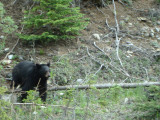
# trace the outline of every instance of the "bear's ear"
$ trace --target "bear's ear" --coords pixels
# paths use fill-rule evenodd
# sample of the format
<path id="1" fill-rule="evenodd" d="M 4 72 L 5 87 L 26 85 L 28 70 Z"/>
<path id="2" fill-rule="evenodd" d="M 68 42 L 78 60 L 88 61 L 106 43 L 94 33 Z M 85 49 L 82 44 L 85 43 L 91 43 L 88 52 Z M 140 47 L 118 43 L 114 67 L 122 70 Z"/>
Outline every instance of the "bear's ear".
<path id="1" fill-rule="evenodd" d="M 50 67 L 50 62 L 49 63 L 48 61 L 47 66 Z"/>
<path id="2" fill-rule="evenodd" d="M 40 64 L 36 64 L 36 66 L 39 70 L 41 67 L 41 65 Z"/>

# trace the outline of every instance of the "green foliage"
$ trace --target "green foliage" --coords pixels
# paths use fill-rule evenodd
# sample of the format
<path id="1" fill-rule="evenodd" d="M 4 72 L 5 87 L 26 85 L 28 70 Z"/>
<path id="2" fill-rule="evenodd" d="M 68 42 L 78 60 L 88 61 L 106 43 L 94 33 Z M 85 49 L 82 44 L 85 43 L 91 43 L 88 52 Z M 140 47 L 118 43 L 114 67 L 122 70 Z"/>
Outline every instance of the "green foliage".
<path id="1" fill-rule="evenodd" d="M 122 94 L 124 93 L 122 93 L 123 89 L 121 88 L 122 87 L 116 86 L 112 88 L 111 88 L 109 92 L 109 96 L 111 100 L 117 103 L 120 99 Z"/>
<path id="2" fill-rule="evenodd" d="M 73 81 L 76 75 L 76 71 L 75 67 L 71 64 L 71 62 L 68 57 L 61 57 L 63 58 L 59 58 L 61 59 L 55 63 L 54 62 L 55 66 L 53 70 L 54 75 L 53 75 L 55 78 L 55 82 L 59 85 L 65 85 L 72 82 L 72 79 Z M 54 57 L 55 60 L 58 58 Z"/>
<path id="3" fill-rule="evenodd" d="M 11 118 L 8 114 L 9 110 L 8 109 L 10 105 L 9 103 L 5 101 L 0 99 L 0 120 L 11 120 Z M 0 96 L 3 95 L 6 90 L 6 88 L 2 87 L 0 87 Z"/>
<path id="4" fill-rule="evenodd" d="M 134 109 L 134 110 L 139 112 L 143 112 L 143 114 L 138 115 L 137 118 L 142 119 L 150 120 L 151 119 L 160 119 L 160 87 L 158 86 L 151 86 L 148 88 L 146 88 L 146 92 L 147 92 L 146 96 L 148 100 L 146 101 L 142 101 L 136 104 L 135 108 Z"/>
<path id="5" fill-rule="evenodd" d="M 121 0 L 126 3 L 130 6 L 132 5 L 132 0 Z"/>
<path id="6" fill-rule="evenodd" d="M 155 0 L 159 3 L 160 3 L 160 0 Z"/>
<path id="7" fill-rule="evenodd" d="M 19 35 L 20 38 L 27 41 L 35 41 L 46 42 L 59 40 L 66 39 L 71 39 L 75 37 L 75 35 L 78 35 L 80 30 L 84 29 L 84 28 L 87 24 L 86 19 L 83 18 L 84 15 L 81 13 L 80 12 L 79 8 L 74 8 L 70 7 L 70 2 L 73 0 L 47 0 L 49 1 L 41 0 L 36 0 L 40 2 L 40 5 L 34 6 L 30 11 L 26 11 L 25 13 L 24 22 L 23 22 L 26 28 L 32 30 L 32 33 L 23 34 Z"/>
<path id="8" fill-rule="evenodd" d="M 43 49 L 40 49 L 39 53 L 40 55 L 44 55 L 45 53 Z"/>
<path id="9" fill-rule="evenodd" d="M 0 52 L 5 46 L 5 42 L 6 36 L 12 33 L 18 28 L 15 24 L 13 19 L 9 16 L 5 16 L 5 12 L 3 4 L 0 2 L 0 32 L 1 30 L 0 37 L 0 44 L 1 42 L 0 47 Z"/>
<path id="10" fill-rule="evenodd" d="M 33 90 L 27 91 L 28 95 L 27 94 L 27 99 L 22 100 L 27 103 L 27 102 L 32 103 L 42 104 L 42 102 L 40 98 L 38 97 L 36 96 L 38 96 L 36 91 Z"/>

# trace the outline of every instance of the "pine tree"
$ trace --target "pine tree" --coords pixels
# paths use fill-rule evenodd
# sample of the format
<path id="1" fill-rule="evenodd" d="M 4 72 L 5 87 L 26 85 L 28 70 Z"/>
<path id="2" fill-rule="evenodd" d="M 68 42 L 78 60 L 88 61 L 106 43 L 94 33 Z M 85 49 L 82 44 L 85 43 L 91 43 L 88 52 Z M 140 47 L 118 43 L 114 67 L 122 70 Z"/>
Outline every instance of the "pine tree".
<path id="1" fill-rule="evenodd" d="M 39 5 L 34 6 L 30 11 L 26 11 L 23 24 L 24 24 L 26 29 L 28 29 L 33 32 L 29 32 L 24 34 L 19 35 L 20 38 L 24 40 L 31 41 L 37 41 L 44 42 L 55 41 L 65 39 L 71 39 L 75 37 L 75 35 L 78 35 L 80 30 L 84 29 L 88 23 L 86 18 L 84 18 L 84 14 L 80 13 L 80 9 L 78 7 L 74 8 L 70 6 L 70 2 L 73 0 L 37 0 L 35 1 L 39 1 Z"/>

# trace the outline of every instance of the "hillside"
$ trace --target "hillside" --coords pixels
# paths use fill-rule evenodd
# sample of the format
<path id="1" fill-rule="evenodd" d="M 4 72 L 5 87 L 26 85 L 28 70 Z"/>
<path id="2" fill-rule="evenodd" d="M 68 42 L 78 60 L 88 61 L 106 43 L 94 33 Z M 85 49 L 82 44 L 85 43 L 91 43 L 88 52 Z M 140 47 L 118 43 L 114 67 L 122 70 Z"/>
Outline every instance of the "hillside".
<path id="1" fill-rule="evenodd" d="M 81 13 L 85 14 L 85 17 L 90 19 L 87 27 L 81 31 L 81 35 L 77 36 L 76 39 L 72 40 L 57 42 L 51 42 L 48 44 L 35 44 L 34 42 L 30 44 L 23 44 L 22 40 L 17 37 L 15 33 L 24 33 L 22 22 L 25 8 L 27 10 L 30 4 L 23 1 L 7 0 L 0 0 L 4 4 L 4 8 L 6 11 L 6 15 L 12 17 L 18 27 L 18 29 L 11 35 L 7 36 L 5 43 L 5 47 L 0 57 L 1 61 L 5 60 L 6 64 L 2 64 L 2 68 L 0 75 L 0 86 L 5 86 L 9 89 L 8 84 L 3 80 L 7 77 L 11 77 L 11 71 L 18 61 L 28 60 L 33 61 L 36 63 L 45 63 L 50 61 L 51 65 L 51 76 L 48 82 L 48 88 L 59 85 L 77 85 L 115 83 L 136 83 L 155 82 L 159 82 L 160 66 L 160 8 L 158 3 L 154 0 L 131 0 L 128 2 L 115 1 L 115 4 L 106 4 L 102 8 L 88 1 L 80 4 L 81 9 Z M 50 90 L 47 100 L 47 104 L 53 104 L 53 107 L 56 107 L 56 110 L 50 111 L 51 114 L 48 119 L 63 119 L 63 117 L 67 119 L 84 119 L 88 120 L 93 118 L 103 120 L 107 119 L 111 120 L 138 119 L 138 115 L 143 116 L 146 112 L 133 111 L 134 105 L 141 103 L 147 99 L 145 95 L 147 91 L 143 88 L 123 90 L 118 87 L 113 89 L 101 90 L 101 91 L 94 88 L 90 90 L 78 91 L 79 90 L 71 91 L 59 91 L 51 92 Z M 39 112 L 46 110 L 45 116 L 49 110 L 50 110 L 48 106 L 45 110 L 40 109 Z M 42 114 L 35 113 L 39 116 L 35 119 L 41 118 Z M 7 57 L 11 55 L 11 58 Z M 117 93 L 120 96 L 116 96 Z M 20 117 L 19 113 L 17 117 Z M 26 105 L 25 108 L 27 110 Z"/>

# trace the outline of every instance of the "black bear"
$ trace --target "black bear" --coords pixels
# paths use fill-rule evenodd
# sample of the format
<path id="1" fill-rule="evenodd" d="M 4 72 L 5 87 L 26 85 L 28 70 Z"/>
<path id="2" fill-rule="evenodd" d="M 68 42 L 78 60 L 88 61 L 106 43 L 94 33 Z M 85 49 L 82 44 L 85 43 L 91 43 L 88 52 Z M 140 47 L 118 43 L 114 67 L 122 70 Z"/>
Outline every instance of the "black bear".
<path id="1" fill-rule="evenodd" d="M 39 91 L 39 95 L 44 102 L 46 101 L 47 93 L 46 94 L 47 88 L 47 80 L 50 76 L 50 72 L 49 67 L 50 67 L 50 63 L 44 64 L 36 64 L 30 61 L 24 61 L 19 63 L 13 68 L 12 75 L 12 80 L 11 87 L 17 87 L 19 84 L 20 86 L 24 92 L 21 96 L 21 101 L 27 98 L 27 94 L 26 91 L 33 90 L 35 86 L 36 87 L 37 87 Z"/>

